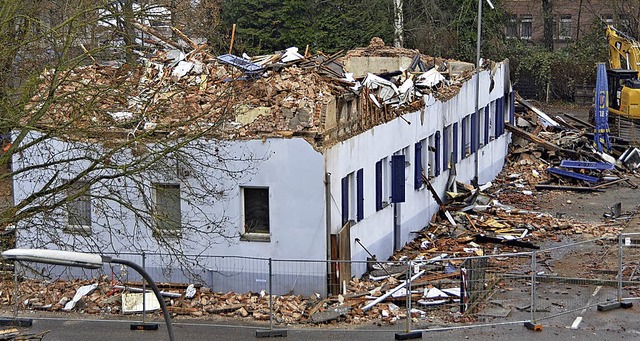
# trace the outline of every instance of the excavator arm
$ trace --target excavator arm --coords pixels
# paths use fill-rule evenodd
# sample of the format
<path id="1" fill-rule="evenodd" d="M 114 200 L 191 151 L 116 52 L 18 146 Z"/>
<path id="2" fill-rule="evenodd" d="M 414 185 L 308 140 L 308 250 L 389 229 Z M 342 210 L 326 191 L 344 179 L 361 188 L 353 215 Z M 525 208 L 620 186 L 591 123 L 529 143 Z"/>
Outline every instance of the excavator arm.
<path id="1" fill-rule="evenodd" d="M 634 70 L 640 73 L 640 45 L 636 40 L 611 26 L 607 26 L 606 35 L 609 46 L 609 65 L 611 69 L 625 69 Z"/>

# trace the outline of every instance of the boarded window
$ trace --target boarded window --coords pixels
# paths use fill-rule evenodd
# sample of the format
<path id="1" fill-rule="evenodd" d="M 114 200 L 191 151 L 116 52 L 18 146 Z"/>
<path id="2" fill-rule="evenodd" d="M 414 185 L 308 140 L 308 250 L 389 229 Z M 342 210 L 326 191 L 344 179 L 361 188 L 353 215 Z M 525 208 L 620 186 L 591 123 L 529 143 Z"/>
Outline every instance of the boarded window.
<path id="1" fill-rule="evenodd" d="M 356 190 L 357 194 L 356 199 L 356 211 L 357 209 L 356 220 L 359 221 L 364 218 L 364 180 L 363 169 L 359 169 L 356 174 L 357 189 Z"/>
<path id="2" fill-rule="evenodd" d="M 67 192 L 67 197 L 68 201 L 66 205 L 67 217 L 67 226 L 73 228 L 90 228 L 92 219 L 91 212 L 91 196 L 89 184 L 85 181 L 78 181 L 71 184 Z"/>
<path id="3" fill-rule="evenodd" d="M 415 144 L 415 150 L 414 173 L 414 189 L 418 190 L 418 189 L 422 188 L 423 183 L 422 178 L 422 173 L 423 169 L 422 162 L 422 156 L 423 140 Z"/>
<path id="4" fill-rule="evenodd" d="M 269 188 L 253 188 L 245 187 L 243 190 L 243 196 L 244 210 L 243 214 L 244 218 L 244 229 L 245 233 L 270 234 L 269 196 Z"/>
<path id="5" fill-rule="evenodd" d="M 153 185 L 155 201 L 154 214 L 155 225 L 158 230 L 162 232 L 179 233 L 181 226 L 181 211 L 180 188 L 180 184 L 159 184 L 157 183 Z"/>
<path id="6" fill-rule="evenodd" d="M 392 184 L 391 195 L 391 202 L 394 203 L 405 202 L 405 155 L 393 155 L 391 163 L 391 180 Z"/>
<path id="7" fill-rule="evenodd" d="M 435 176 L 436 176 L 440 175 L 441 171 L 441 133 L 442 132 L 438 131 L 435 133 L 434 150 L 434 154 Z"/>
<path id="8" fill-rule="evenodd" d="M 375 163 L 375 182 L 376 196 L 375 200 L 376 204 L 376 211 L 382 210 L 383 206 L 383 160 L 381 160 Z"/>
<path id="9" fill-rule="evenodd" d="M 453 123 L 452 134 L 452 161 L 451 159 L 452 164 L 456 164 L 458 161 L 459 146 L 458 139 L 459 139 L 458 134 L 458 122 Z"/>

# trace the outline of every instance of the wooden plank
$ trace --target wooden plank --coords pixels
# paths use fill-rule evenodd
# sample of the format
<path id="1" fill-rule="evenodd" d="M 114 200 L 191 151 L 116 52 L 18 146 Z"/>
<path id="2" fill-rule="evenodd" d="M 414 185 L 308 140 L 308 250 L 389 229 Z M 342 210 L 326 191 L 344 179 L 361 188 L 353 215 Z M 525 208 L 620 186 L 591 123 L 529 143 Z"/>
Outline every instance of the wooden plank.
<path id="1" fill-rule="evenodd" d="M 351 252 L 350 247 L 351 243 L 350 236 L 350 224 L 351 223 L 347 222 L 338 233 L 338 243 L 339 247 L 338 252 L 340 262 L 338 267 L 339 269 L 339 286 L 342 286 L 342 283 L 349 283 L 351 276 Z"/>
<path id="2" fill-rule="evenodd" d="M 535 186 L 536 190 L 567 190 L 583 192 L 604 192 L 604 190 L 594 187 L 572 186 L 552 185 L 548 185 L 540 184 Z"/>

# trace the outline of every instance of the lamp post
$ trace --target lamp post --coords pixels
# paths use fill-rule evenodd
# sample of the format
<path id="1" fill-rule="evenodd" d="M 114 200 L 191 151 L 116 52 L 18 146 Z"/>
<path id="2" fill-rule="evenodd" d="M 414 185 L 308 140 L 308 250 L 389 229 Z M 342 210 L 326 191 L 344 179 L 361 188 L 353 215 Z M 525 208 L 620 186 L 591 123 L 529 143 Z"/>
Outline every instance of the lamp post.
<path id="1" fill-rule="evenodd" d="M 479 100 L 480 72 L 481 46 L 482 11 L 482 0 L 478 0 L 478 8 L 477 31 L 477 44 L 476 75 L 475 112 L 475 136 L 472 137 L 476 148 L 474 159 L 475 169 L 474 184 L 477 189 L 479 186 L 479 162 L 480 126 Z M 493 3 L 489 0 L 486 0 L 491 9 L 494 9 Z"/>
<path id="2" fill-rule="evenodd" d="M 131 261 L 103 255 L 57 250 L 33 249 L 11 249 L 1 253 L 2 257 L 9 260 L 24 261 L 67 266 L 80 267 L 90 269 L 99 269 L 106 263 L 113 263 L 125 265 L 135 270 L 147 281 L 158 300 L 163 313 L 169 336 L 169 341 L 175 341 L 174 332 L 170 316 L 165 303 L 158 288 L 153 280 L 145 270 L 144 268 Z"/>

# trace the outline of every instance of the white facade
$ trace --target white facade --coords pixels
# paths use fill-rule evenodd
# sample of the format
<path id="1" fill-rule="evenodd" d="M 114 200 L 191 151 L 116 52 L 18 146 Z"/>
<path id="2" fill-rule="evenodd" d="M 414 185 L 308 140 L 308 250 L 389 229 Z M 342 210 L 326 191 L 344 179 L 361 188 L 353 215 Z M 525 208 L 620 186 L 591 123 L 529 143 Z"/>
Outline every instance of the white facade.
<path id="1" fill-rule="evenodd" d="M 449 171 L 443 162 L 443 151 L 451 152 L 453 144 L 458 146 L 456 168 L 458 181 L 468 182 L 474 177 L 476 169 L 474 153 L 462 157 L 463 142 L 471 143 L 469 116 L 475 111 L 475 77 L 463 84 L 458 95 L 445 103 L 429 99 L 424 110 L 409 113 L 329 147 L 321 153 L 302 138 L 269 138 L 264 140 L 234 141 L 226 142 L 225 152 L 239 157 L 251 153 L 253 161 L 236 163 L 231 167 L 244 172 L 237 178 L 221 178 L 215 167 L 206 168 L 216 160 L 202 161 L 199 169 L 205 177 L 219 180 L 216 188 L 225 191 L 222 196 L 195 201 L 187 198 L 204 191 L 192 177 L 181 177 L 177 174 L 156 174 L 153 168 L 133 181 L 142 184 L 143 193 L 135 193 L 134 186 L 126 186 L 121 198 L 144 210 L 144 197 L 152 197 L 151 189 L 154 183 L 180 184 L 180 209 L 183 221 L 195 226 L 214 220 L 224 228 L 217 233 L 228 237 L 213 241 L 203 237 L 178 236 L 172 240 L 184 254 L 199 254 L 203 268 L 197 271 L 215 290 L 256 291 L 266 288 L 266 258 L 282 260 L 316 260 L 321 262 L 303 264 L 296 268 L 298 275 L 291 275 L 292 265 L 274 263 L 274 273 L 283 275 L 277 280 L 277 290 L 286 291 L 297 286 L 303 288 L 301 293 L 326 292 L 327 265 L 329 234 L 337 234 L 343 225 L 342 208 L 342 178 L 349 178 L 349 220 L 354 220 L 350 233 L 350 260 L 365 260 L 368 254 L 354 240 L 359 239 L 380 261 L 389 257 L 397 245 L 403 245 L 412 239 L 412 233 L 426 226 L 438 207 L 427 188 L 414 189 L 415 144 L 424 140 L 422 163 L 429 164 L 428 144 L 435 145 L 434 135 L 439 131 L 440 175 L 433 174 L 431 182 L 438 193 L 443 194 Z M 101 204 L 91 203 L 91 235 L 79 236 L 66 230 L 64 213 L 39 214 L 18 224 L 17 247 L 59 248 L 61 240 L 77 251 L 139 253 L 172 252 L 156 242 L 150 230 L 140 227 L 140 217 L 122 210 L 116 200 Z M 479 102 L 482 113 L 480 117 L 479 182 L 484 183 L 492 179 L 502 168 L 510 139 L 510 133 L 496 134 L 497 119 L 509 120 L 512 116 L 509 98 L 511 91 L 505 64 L 497 64 L 494 70 L 481 72 Z M 69 157 L 74 151 L 73 142 L 51 140 L 43 154 L 43 148 L 32 148 L 13 157 L 13 171 L 39 164 L 52 164 L 47 167 L 18 174 L 14 179 L 14 201 L 17 206 L 56 176 L 62 181 L 73 177 L 86 167 L 77 163 L 56 165 L 50 161 Z M 261 240 L 245 238 L 242 188 L 268 188 L 269 236 Z M 385 159 L 382 174 L 384 201 L 388 203 L 391 189 L 388 162 L 394 153 L 405 153 L 405 201 L 376 210 L 376 163 Z M 127 182 L 100 179 L 91 184 L 92 194 L 109 194 Z M 358 220 L 356 198 L 357 192 L 355 176 L 360 169 L 363 175 L 363 218 Z M 257 257 L 263 260 L 245 262 L 240 265 L 209 256 Z M 158 274 L 175 265 L 147 260 L 147 266 Z M 123 212 L 117 219 L 104 213 L 106 208 Z M 485 106 L 488 114 L 488 141 L 484 140 Z M 46 197 L 20 209 L 24 209 L 56 199 Z M 206 150 L 216 149 L 216 142 L 203 141 Z M 132 155 L 121 155 L 115 162 L 125 164 Z M 167 279 L 182 282 L 182 277 L 173 273 Z M 352 275 L 360 275 L 365 267 L 353 268 Z M 504 109 L 504 116 L 495 116 L 501 103 Z M 463 124 L 467 125 L 467 136 L 462 136 Z M 44 229 L 55 233 L 40 233 Z M 198 156 L 206 160 L 206 153 Z M 110 174 L 108 169 L 99 174 Z"/>

